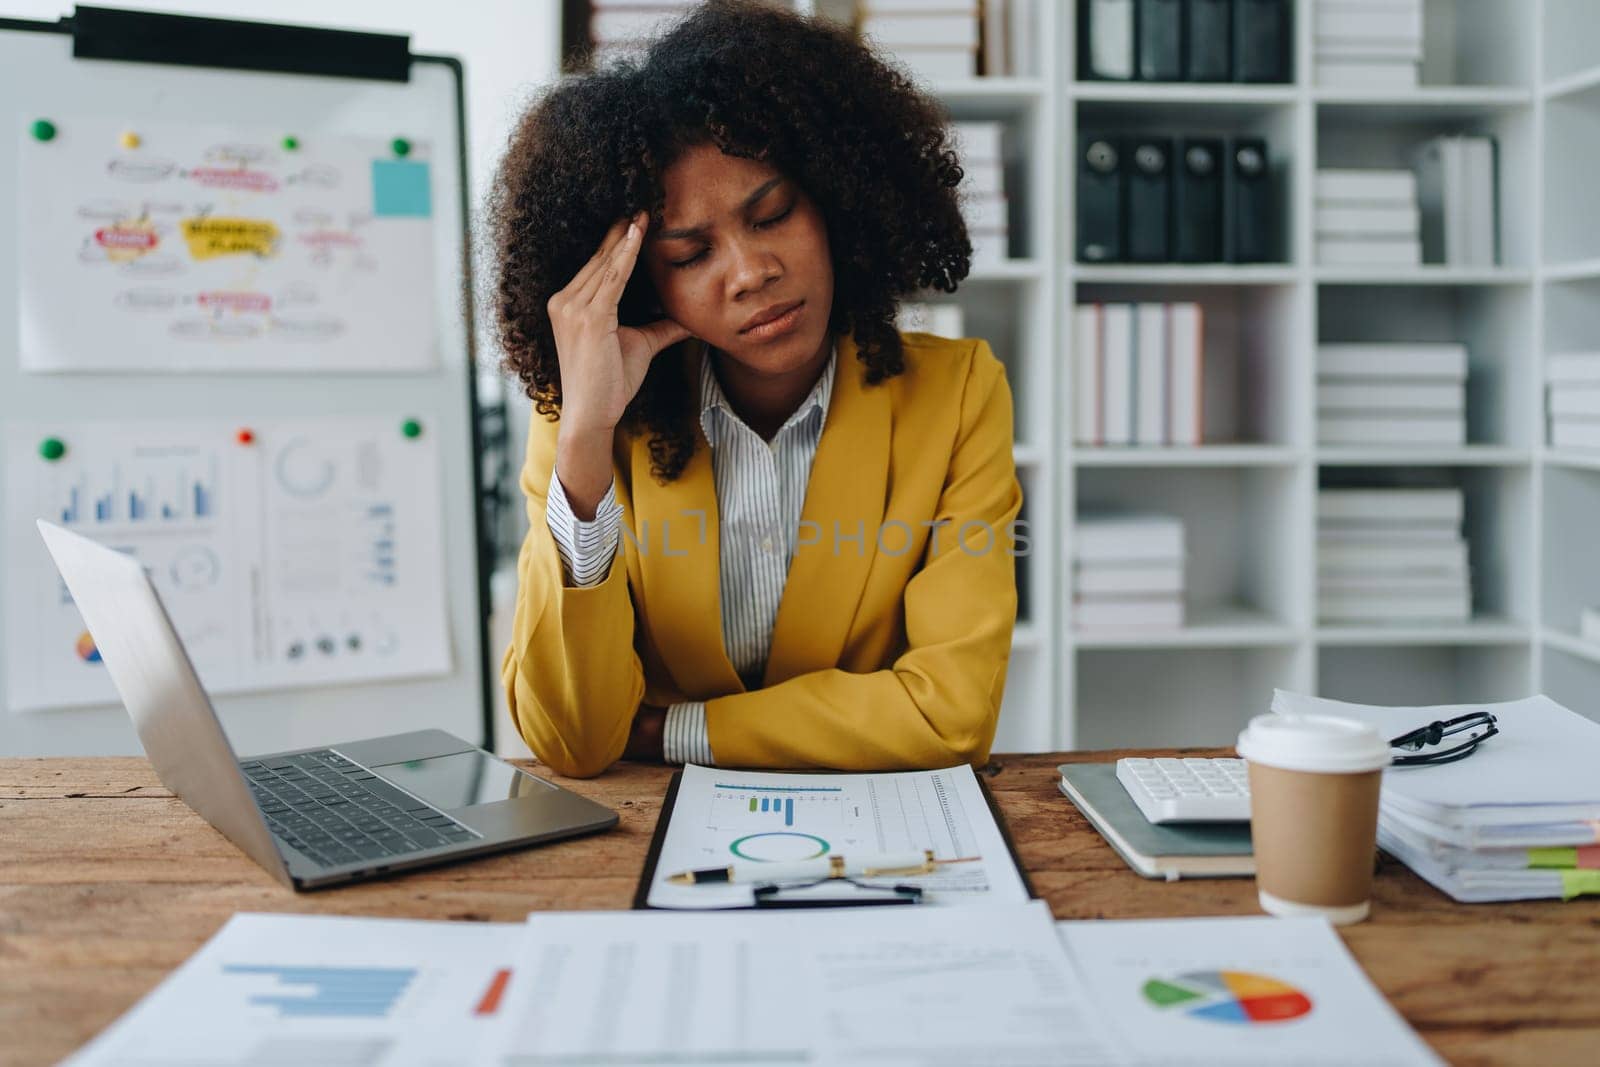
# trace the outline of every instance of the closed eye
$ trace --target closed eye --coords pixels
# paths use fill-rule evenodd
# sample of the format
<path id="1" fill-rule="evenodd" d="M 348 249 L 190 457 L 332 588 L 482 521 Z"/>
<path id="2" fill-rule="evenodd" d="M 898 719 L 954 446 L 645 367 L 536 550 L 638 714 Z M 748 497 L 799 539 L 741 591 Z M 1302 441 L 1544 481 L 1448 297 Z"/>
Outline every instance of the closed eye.
<path id="1" fill-rule="evenodd" d="M 792 214 L 793 204 L 782 212 L 774 217 L 756 222 L 753 227 L 760 230 L 767 229 L 780 223 Z M 680 261 L 671 261 L 670 265 L 676 268 L 686 268 L 703 259 L 707 250 L 703 249 L 688 259 Z"/>

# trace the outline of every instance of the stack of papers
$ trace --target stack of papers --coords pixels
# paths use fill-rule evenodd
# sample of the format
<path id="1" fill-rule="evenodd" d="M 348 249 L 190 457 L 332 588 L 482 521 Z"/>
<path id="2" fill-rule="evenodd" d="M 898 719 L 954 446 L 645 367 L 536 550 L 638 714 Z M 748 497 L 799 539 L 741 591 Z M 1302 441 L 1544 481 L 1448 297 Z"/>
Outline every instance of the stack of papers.
<path id="1" fill-rule="evenodd" d="M 1464 622 L 1471 616 L 1471 599 L 1468 545 L 1462 534 L 1464 500 L 1461 488 L 1394 488 L 1354 489 L 1328 488 L 1318 493 L 1318 621 L 1333 624 L 1437 623 Z"/>
<path id="2" fill-rule="evenodd" d="M 1259 918 L 1055 923 L 1042 901 L 962 913 L 915 907 L 787 912 L 782 919 L 756 913 L 536 912 L 519 925 L 238 914 L 159 987 L 69 1061 L 72 1067 L 301 1064 L 371 1067 L 585 1063 L 958 1063 L 1106 1065 L 1205 1061 L 1232 1064 L 1333 1063 L 1436 1064 L 1441 1062 L 1386 1003 L 1324 920 Z"/>
<path id="3" fill-rule="evenodd" d="M 1466 397 L 1469 357 L 1466 345 L 1454 342 L 1369 342 L 1365 343 L 1320 343 L 1317 352 L 1317 435 L 1318 445 L 1380 447 L 1408 446 L 1461 446 L 1467 442 Z"/>
<path id="4" fill-rule="evenodd" d="M 1551 449 L 1600 449 L 1600 353 L 1593 352 L 1555 353 L 1548 358 L 1546 368 L 1548 387 L 1549 443 Z"/>
<path id="5" fill-rule="evenodd" d="M 1079 631 L 1182 627 L 1184 619 L 1185 564 L 1185 528 L 1182 518 L 1156 514 L 1082 514 L 1075 523 L 1073 538 L 1073 621 Z"/>
<path id="6" fill-rule="evenodd" d="M 1408 89 L 1417 87 L 1424 48 L 1424 0 L 1318 0 L 1314 12 L 1313 42 L 1318 85 L 1372 91 Z"/>
<path id="7" fill-rule="evenodd" d="M 1325 266 L 1374 266 L 1405 267 L 1418 266 L 1422 258 L 1421 221 L 1416 173 L 1405 169 L 1392 170 L 1320 168 L 1315 175 L 1315 223 L 1317 262 Z"/>
<path id="8" fill-rule="evenodd" d="M 1273 711 L 1290 714 L 1326 714 L 1365 721 L 1390 738 L 1429 723 L 1479 711 L 1495 714 L 1500 732 L 1467 758 L 1446 764 L 1390 768 L 1384 772 L 1378 831 L 1379 845 L 1454 899 L 1464 902 L 1568 898 L 1600 890 L 1600 785 L 1600 726 L 1543 696 L 1496 704 L 1396 708 L 1351 704 L 1279 691 L 1274 695 Z"/>

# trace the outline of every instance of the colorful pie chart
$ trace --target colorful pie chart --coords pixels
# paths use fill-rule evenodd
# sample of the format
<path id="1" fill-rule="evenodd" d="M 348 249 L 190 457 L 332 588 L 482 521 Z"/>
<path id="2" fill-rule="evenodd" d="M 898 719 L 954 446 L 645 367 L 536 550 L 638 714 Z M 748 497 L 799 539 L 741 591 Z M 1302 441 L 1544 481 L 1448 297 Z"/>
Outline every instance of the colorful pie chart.
<path id="1" fill-rule="evenodd" d="M 1153 1007 L 1162 1011 L 1179 1013 L 1210 1022 L 1251 1025 L 1278 1023 L 1306 1016 L 1312 1009 L 1312 1000 L 1296 987 L 1270 976 L 1238 971 L 1195 971 L 1168 978 L 1151 978 L 1142 987 L 1143 998 Z"/>
<path id="2" fill-rule="evenodd" d="M 77 640 L 75 645 L 77 654 L 81 660 L 87 663 L 100 663 L 102 658 L 89 632 L 82 632 Z"/>

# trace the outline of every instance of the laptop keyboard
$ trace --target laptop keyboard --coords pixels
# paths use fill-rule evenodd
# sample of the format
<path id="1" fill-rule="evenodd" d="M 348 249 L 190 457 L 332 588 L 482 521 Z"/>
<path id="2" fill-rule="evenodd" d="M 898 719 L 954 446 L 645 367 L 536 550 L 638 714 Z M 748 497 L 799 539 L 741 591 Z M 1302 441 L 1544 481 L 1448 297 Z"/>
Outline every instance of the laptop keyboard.
<path id="1" fill-rule="evenodd" d="M 476 833 L 442 812 L 400 791 L 366 769 L 331 750 L 320 751 L 240 763 L 255 798 L 275 836 L 323 866 L 340 866 L 361 861 L 373 861 L 478 838 Z"/>

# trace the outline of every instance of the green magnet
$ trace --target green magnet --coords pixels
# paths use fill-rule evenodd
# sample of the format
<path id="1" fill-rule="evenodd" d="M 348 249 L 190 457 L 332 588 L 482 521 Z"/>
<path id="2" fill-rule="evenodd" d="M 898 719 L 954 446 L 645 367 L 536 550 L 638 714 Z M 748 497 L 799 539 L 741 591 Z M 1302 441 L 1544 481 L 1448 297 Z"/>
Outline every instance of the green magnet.
<path id="1" fill-rule="evenodd" d="M 52 436 L 43 440 L 39 446 L 39 453 L 45 460 L 53 462 L 61 458 L 66 452 L 66 445 L 59 439 Z"/>
<path id="2" fill-rule="evenodd" d="M 392 150 L 395 155 L 401 157 L 405 157 L 409 155 L 412 149 L 412 145 L 407 139 L 401 138 L 395 138 L 391 143 Z"/>
<path id="3" fill-rule="evenodd" d="M 287 151 L 294 151 L 298 149 L 300 145 L 298 138 L 291 136 L 285 136 L 282 140 L 281 144 L 283 149 Z"/>
<path id="4" fill-rule="evenodd" d="M 48 142 L 54 139 L 58 132 L 55 124 L 45 119 L 39 119 L 31 124 L 31 135 L 40 142 Z"/>
<path id="5" fill-rule="evenodd" d="M 417 419 L 406 419 L 401 426 L 401 431 L 404 436 L 408 438 L 414 439 L 422 435 L 422 424 Z"/>

